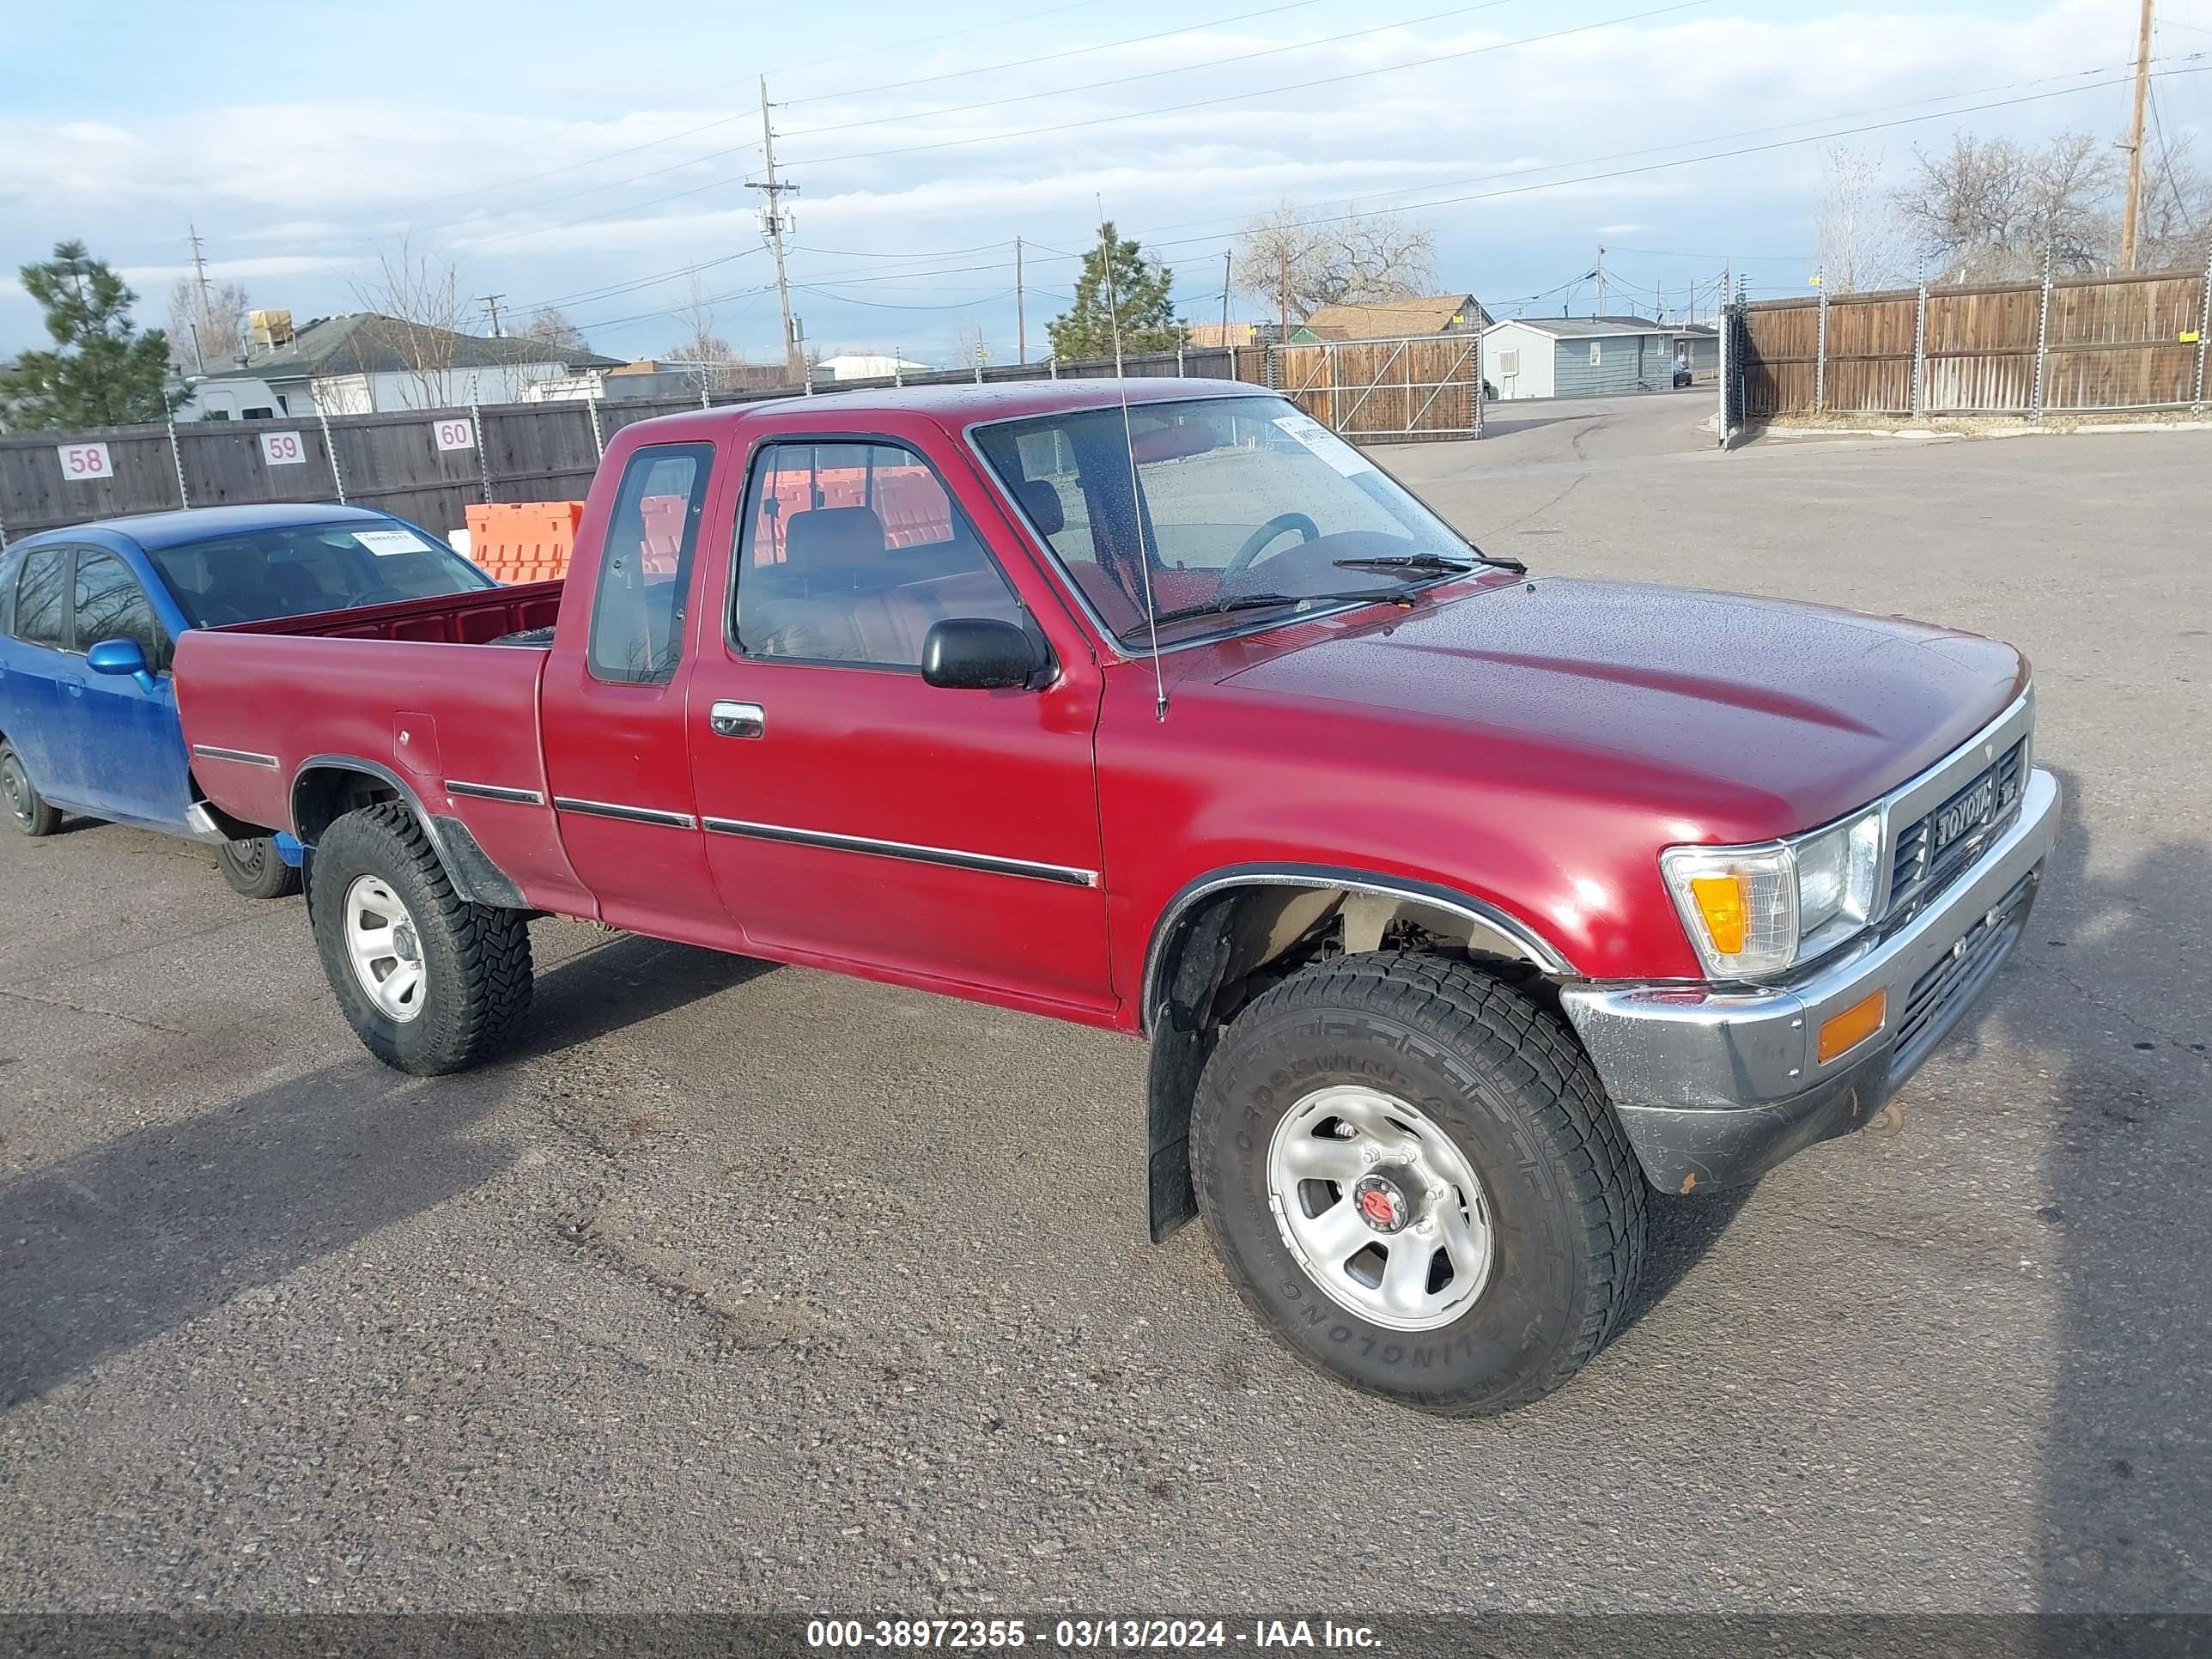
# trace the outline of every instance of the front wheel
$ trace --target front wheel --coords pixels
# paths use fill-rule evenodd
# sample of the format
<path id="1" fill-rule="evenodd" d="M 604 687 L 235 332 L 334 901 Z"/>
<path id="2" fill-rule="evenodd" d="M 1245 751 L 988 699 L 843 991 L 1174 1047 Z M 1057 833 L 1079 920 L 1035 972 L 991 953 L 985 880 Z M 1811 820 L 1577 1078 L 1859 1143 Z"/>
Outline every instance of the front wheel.
<path id="1" fill-rule="evenodd" d="M 10 822 L 21 834 L 34 838 L 52 835 L 61 823 L 62 814 L 40 795 L 13 744 L 0 739 L 0 805 L 4 807 Z"/>
<path id="2" fill-rule="evenodd" d="M 1241 1297 L 1302 1359 L 1352 1387 L 1455 1416 L 1499 1413 L 1531 1401 L 1564 1383 L 1595 1354 L 1618 1322 L 1640 1273 L 1645 1219 L 1644 1178 L 1584 1056 L 1543 1009 L 1469 964 L 1437 957 L 1373 953 L 1314 965 L 1273 988 L 1239 1014 L 1207 1062 L 1193 1111 L 1192 1164 L 1201 1209 Z"/>
<path id="3" fill-rule="evenodd" d="M 217 862 L 227 884 L 240 895 L 258 899 L 273 899 L 292 896 L 301 890 L 300 871 L 286 863 L 271 836 L 226 842 L 217 850 Z"/>
<path id="4" fill-rule="evenodd" d="M 327 978 L 349 1024 L 368 1049 L 388 1066 L 420 1075 L 436 1075 L 467 1069 L 491 1059 L 508 1042 L 530 1006 L 533 981 L 530 938 L 521 913 L 468 902 L 457 896 L 420 823 L 404 805 L 386 801 L 345 814 L 330 826 L 316 847 L 308 910 Z"/>

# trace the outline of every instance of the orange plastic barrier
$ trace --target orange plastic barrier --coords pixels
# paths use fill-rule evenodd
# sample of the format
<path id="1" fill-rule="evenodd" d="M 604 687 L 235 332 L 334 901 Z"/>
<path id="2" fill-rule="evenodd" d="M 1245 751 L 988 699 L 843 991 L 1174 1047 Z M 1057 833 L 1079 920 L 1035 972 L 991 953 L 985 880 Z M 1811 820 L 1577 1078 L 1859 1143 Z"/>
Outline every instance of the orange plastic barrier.
<path id="1" fill-rule="evenodd" d="M 505 504 L 471 504 L 465 509 L 472 561 L 502 584 L 519 584 L 559 579 L 565 575 L 584 506 L 581 501 Z"/>

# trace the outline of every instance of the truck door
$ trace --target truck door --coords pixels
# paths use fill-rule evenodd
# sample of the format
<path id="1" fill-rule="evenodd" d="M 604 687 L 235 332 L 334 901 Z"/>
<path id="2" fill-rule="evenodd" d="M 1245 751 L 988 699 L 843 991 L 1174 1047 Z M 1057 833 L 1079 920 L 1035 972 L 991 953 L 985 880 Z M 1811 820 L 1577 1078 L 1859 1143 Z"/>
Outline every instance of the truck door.
<path id="1" fill-rule="evenodd" d="M 540 718 L 547 773 L 563 847 L 579 879 L 599 900 L 600 918 L 610 925 L 723 949 L 736 943 L 714 885 L 695 811 L 684 724 L 688 664 L 684 649 L 699 574 L 696 552 L 715 480 L 712 443 L 685 442 L 642 446 L 628 459 L 601 535 L 589 611 L 574 617 L 566 605 L 541 691 Z"/>
<path id="2" fill-rule="evenodd" d="M 884 438 L 774 441 L 757 451 L 742 507 L 734 573 L 716 625 L 702 629 L 685 725 L 708 860 L 730 914 L 754 944 L 781 954 L 1001 991 L 1060 1005 L 1110 1007 L 1092 747 L 1100 685 L 1087 651 L 1035 690 L 960 690 L 928 687 L 919 676 L 924 638 L 933 621 L 969 617 L 1013 621 L 1044 643 L 1033 611 L 936 470 L 920 452 Z"/>

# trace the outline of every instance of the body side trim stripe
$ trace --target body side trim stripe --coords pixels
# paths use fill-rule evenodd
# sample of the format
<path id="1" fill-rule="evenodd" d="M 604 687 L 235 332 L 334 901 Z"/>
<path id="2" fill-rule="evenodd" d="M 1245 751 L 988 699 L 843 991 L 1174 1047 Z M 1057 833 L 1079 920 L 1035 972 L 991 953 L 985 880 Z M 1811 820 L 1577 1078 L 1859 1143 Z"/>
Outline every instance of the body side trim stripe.
<path id="1" fill-rule="evenodd" d="M 191 750 L 196 757 L 228 761 L 272 769 L 277 769 L 280 764 L 277 756 L 206 744 L 194 744 Z"/>
<path id="2" fill-rule="evenodd" d="M 449 779 L 445 781 L 445 787 L 449 794 L 537 806 L 544 805 L 544 795 L 535 790 Z"/>
<path id="3" fill-rule="evenodd" d="M 559 810 L 585 815 L 687 830 L 698 827 L 691 815 L 662 810 L 574 798 L 555 797 L 553 805 Z"/>
<path id="4" fill-rule="evenodd" d="M 988 873 L 1037 879 L 1067 885 L 1097 887 L 1100 878 L 1095 871 L 977 853 L 717 817 L 702 819 L 704 829 L 714 833 L 928 863 Z"/>

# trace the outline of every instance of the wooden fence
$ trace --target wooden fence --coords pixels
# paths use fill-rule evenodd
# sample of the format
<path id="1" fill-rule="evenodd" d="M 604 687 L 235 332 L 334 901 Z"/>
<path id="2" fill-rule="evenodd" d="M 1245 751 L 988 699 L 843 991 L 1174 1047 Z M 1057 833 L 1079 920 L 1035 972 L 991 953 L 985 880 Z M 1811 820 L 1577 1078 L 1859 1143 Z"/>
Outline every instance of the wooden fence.
<path id="1" fill-rule="evenodd" d="M 1273 348 L 1273 384 L 1315 418 L 1346 438 L 1372 441 L 1403 441 L 1479 436 L 1481 422 L 1480 332 L 1470 331 L 1435 337 L 1295 344 Z"/>
<path id="2" fill-rule="evenodd" d="M 565 401 L 322 418 L 315 415 L 247 422 L 206 422 L 0 436 L 0 544 L 42 530 L 134 514 L 228 504 L 341 501 L 388 511 L 441 534 L 462 527 L 469 504 L 572 499 L 584 495 L 606 441 L 624 424 L 702 406 L 696 398 L 672 400 Z M 1128 357 L 1122 367 L 1130 376 L 1192 376 L 1266 380 L 1265 349 L 1195 349 Z M 951 382 L 1112 376 L 1111 361 L 920 374 L 893 380 L 840 383 L 824 391 Z M 716 406 L 803 395 L 797 388 L 714 395 Z M 99 465 L 71 473 L 67 452 L 98 448 Z"/>
<path id="3" fill-rule="evenodd" d="M 1743 417 L 1752 420 L 1813 412 L 1907 416 L 2008 416 L 2038 420 L 2048 416 L 2203 408 L 2208 336 L 2212 336 L 2212 267 L 2203 272 L 2166 272 L 1976 288 L 1942 287 L 1753 303 L 1742 307 L 1740 396 Z"/>

